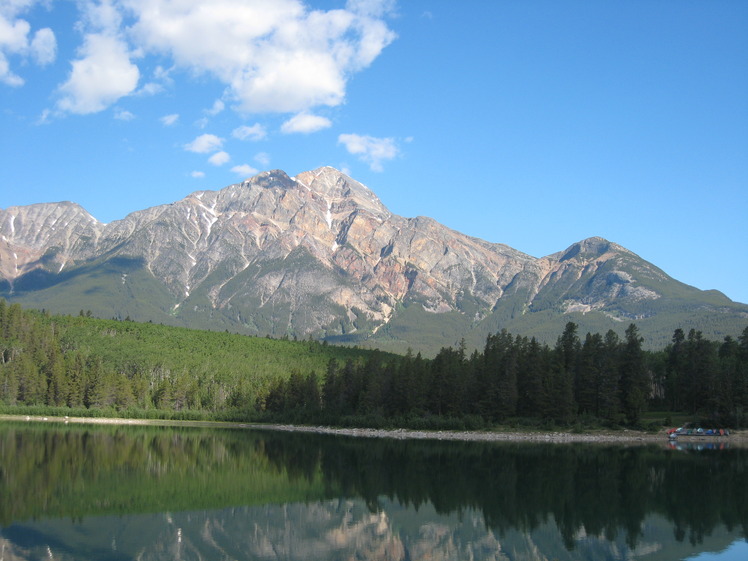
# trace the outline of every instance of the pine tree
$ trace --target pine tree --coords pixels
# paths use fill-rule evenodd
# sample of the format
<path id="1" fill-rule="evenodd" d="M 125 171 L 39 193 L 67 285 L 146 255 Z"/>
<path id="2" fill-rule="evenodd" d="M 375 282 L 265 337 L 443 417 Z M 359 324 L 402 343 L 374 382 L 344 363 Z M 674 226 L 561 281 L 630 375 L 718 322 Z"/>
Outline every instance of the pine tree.
<path id="1" fill-rule="evenodd" d="M 600 373 L 603 350 L 603 340 L 600 334 L 587 333 L 579 355 L 578 368 L 575 392 L 579 413 L 599 416 L 600 412 L 599 397 L 601 377 Z"/>
<path id="2" fill-rule="evenodd" d="M 563 422 L 569 422 L 576 415 L 576 403 L 574 398 L 575 382 L 578 372 L 578 360 L 580 349 L 580 344 L 577 334 L 577 325 L 572 322 L 568 322 L 563 333 L 559 338 L 554 349 L 554 360 L 549 381 L 548 391 L 550 398 L 550 412 L 553 419 Z"/>
<path id="3" fill-rule="evenodd" d="M 624 413 L 629 424 L 634 425 L 638 423 L 645 408 L 650 394 L 651 385 L 642 347 L 643 340 L 639 335 L 638 328 L 633 323 L 626 329 L 625 338 L 621 351 L 620 365 L 621 401 Z"/>
<path id="4" fill-rule="evenodd" d="M 549 396 L 546 392 L 547 383 L 545 381 L 550 371 L 549 349 L 545 346 L 541 346 L 534 337 L 524 347 L 520 369 L 522 374 L 518 378 L 518 399 L 517 410 L 518 414 L 524 417 L 532 417 L 545 418 L 551 416 L 550 409 Z"/>
<path id="5" fill-rule="evenodd" d="M 599 416 L 605 419 L 617 421 L 621 409 L 619 388 L 620 384 L 619 358 L 621 350 L 620 342 L 617 333 L 612 330 L 608 330 L 605 334 L 602 360 L 600 372 L 599 390 Z"/>

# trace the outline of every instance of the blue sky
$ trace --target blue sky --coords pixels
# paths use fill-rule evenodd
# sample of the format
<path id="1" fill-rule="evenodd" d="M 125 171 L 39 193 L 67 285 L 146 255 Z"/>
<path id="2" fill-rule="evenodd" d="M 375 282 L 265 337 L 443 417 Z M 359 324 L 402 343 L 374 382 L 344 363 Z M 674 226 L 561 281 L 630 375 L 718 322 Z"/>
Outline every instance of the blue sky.
<path id="1" fill-rule="evenodd" d="M 76 201 L 105 223 L 137 210 L 177 200 L 196 190 L 222 188 L 266 169 L 282 169 L 290 175 L 330 164 L 370 187 L 393 212 L 406 216 L 426 215 L 464 233 L 512 247 L 538 257 L 559 251 L 586 237 L 601 236 L 625 246 L 679 280 L 703 289 L 718 289 L 734 300 L 748 303 L 748 2 L 741 0 L 514 1 L 368 0 L 302 2 L 298 0 L 0 0 L 0 207 L 66 200 Z"/>

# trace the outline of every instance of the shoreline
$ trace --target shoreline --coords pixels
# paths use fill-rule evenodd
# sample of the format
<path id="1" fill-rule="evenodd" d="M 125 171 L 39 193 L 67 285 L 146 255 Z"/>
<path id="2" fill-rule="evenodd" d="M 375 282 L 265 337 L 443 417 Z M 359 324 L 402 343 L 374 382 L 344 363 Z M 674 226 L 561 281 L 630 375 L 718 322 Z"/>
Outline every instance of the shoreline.
<path id="1" fill-rule="evenodd" d="M 387 438 L 399 440 L 431 440 L 485 442 L 577 443 L 632 444 L 668 444 L 668 439 L 664 429 L 655 433 L 651 433 L 631 430 L 574 433 L 564 432 L 500 430 L 494 431 L 431 431 L 407 429 L 340 428 L 325 426 L 313 426 L 282 424 L 267 424 L 212 421 L 193 421 L 92 417 L 68 417 L 17 415 L 0 415 L 0 422 L 4 421 L 66 424 L 118 425 L 125 426 L 158 426 L 229 429 L 262 430 L 319 434 L 365 438 Z M 692 436 L 676 440 L 680 443 L 700 443 L 715 442 L 744 447 L 748 447 L 748 431 L 735 431 L 729 436 Z"/>

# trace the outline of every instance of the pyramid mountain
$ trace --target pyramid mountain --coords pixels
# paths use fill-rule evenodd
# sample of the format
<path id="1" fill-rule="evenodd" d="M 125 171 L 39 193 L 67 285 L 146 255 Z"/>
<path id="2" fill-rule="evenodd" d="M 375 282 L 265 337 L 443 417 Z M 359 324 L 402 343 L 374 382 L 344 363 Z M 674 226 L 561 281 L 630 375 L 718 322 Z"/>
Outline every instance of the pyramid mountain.
<path id="1" fill-rule="evenodd" d="M 135 212 L 120 220 L 104 225 L 75 203 L 45 203 L 0 210 L 0 297 L 32 307 L 73 314 L 86 309 L 97 315 L 262 335 L 318 338 L 403 351 L 408 347 L 429 353 L 464 339 L 469 345 L 480 346 L 486 335 L 506 327 L 510 332 L 553 342 L 568 321 L 579 323 L 580 332 L 622 331 L 635 321 L 649 346 L 664 347 L 676 327 L 698 329 L 712 339 L 740 333 L 748 323 L 748 305 L 736 303 L 717 291 L 702 291 L 679 282 L 622 246 L 594 236 L 557 253 L 538 259 L 502 244 L 491 243 L 456 232 L 427 217 L 405 218 L 391 213 L 370 189 L 333 168 L 325 167 L 291 177 L 276 169 L 217 191 L 198 191 L 176 202 Z"/>

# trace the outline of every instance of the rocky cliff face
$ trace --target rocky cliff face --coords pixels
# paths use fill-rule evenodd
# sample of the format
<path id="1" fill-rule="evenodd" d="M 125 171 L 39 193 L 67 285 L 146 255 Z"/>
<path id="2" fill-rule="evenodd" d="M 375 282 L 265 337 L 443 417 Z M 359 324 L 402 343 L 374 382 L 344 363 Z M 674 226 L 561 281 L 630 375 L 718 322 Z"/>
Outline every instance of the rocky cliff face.
<path id="1" fill-rule="evenodd" d="M 77 204 L 67 202 L 34 204 L 24 207 L 12 207 L 4 211 L 0 210 L 0 278 L 11 282 L 36 268 L 46 268 L 59 273 L 66 262 L 75 256 L 87 254 L 86 248 L 95 249 L 97 239 L 103 229 L 102 225 Z"/>
<path id="2" fill-rule="evenodd" d="M 594 313 L 612 323 L 658 315 L 656 303 L 673 295 L 693 297 L 701 292 L 682 285 L 623 247 L 599 238 L 584 240 L 562 252 L 542 258 L 532 257 L 504 245 L 489 243 L 449 229 L 427 217 L 406 218 L 391 214 L 370 189 L 332 168 L 325 167 L 290 178 L 281 171 L 266 172 L 220 191 L 198 191 L 175 203 L 142 210 L 110 224 L 102 224 L 74 203 L 41 204 L 0 210 L 0 296 L 69 313 L 90 308 L 94 313 L 212 328 L 228 328 L 246 333 L 410 342 L 422 340 L 412 333 L 438 331 L 448 338 L 471 333 L 482 335 L 524 317 L 525 324 L 534 312 L 553 311 L 553 317 Z M 728 299 L 709 294 L 711 310 L 733 305 Z"/>

